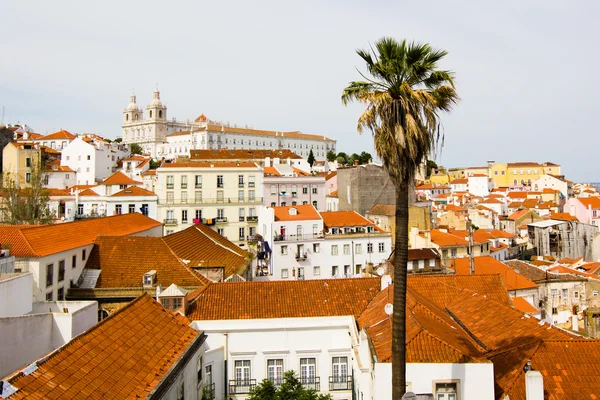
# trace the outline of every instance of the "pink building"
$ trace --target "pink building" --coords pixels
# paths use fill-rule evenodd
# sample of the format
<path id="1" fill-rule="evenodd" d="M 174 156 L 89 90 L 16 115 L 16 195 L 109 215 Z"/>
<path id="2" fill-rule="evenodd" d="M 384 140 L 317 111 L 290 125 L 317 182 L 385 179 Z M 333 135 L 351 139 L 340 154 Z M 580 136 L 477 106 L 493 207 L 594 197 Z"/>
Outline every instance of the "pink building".
<path id="1" fill-rule="evenodd" d="M 580 222 L 590 224 L 597 226 L 600 226 L 600 197 L 588 197 L 584 198 L 571 198 L 565 203 L 564 211 L 578 218 Z"/>

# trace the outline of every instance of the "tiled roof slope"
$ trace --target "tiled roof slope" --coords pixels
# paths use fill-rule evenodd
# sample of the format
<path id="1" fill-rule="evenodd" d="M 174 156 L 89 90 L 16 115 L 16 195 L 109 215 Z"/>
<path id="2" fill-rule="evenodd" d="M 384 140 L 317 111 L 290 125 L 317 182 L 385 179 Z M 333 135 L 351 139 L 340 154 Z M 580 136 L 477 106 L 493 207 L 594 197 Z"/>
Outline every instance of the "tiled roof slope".
<path id="1" fill-rule="evenodd" d="M 600 370 L 597 363 L 600 358 L 600 340 L 584 340 L 568 341 L 552 340 L 523 346 L 501 354 L 493 358 L 497 385 L 496 399 L 503 399 L 506 395 L 512 400 L 526 400 L 525 375 L 523 368 L 511 368 L 511 364 L 524 366 L 527 361 L 531 359 L 531 367 L 541 373 L 544 379 L 544 385 L 545 399 L 552 400 L 575 399 L 600 399 Z"/>
<path id="2" fill-rule="evenodd" d="M 307 220 L 320 220 L 321 216 L 320 215 L 312 204 L 306 204 L 308 205 L 286 206 L 282 206 L 272 207 L 274 211 L 274 217 L 275 221 L 284 221 Z M 291 209 L 295 209 L 296 213 L 292 215 L 290 212 Z"/>
<path id="3" fill-rule="evenodd" d="M 240 149 L 236 150 L 232 149 L 221 149 L 219 150 L 190 150 L 190 158 L 193 160 L 224 160 L 229 159 L 240 160 L 245 159 L 249 160 L 271 158 L 280 158 L 281 160 L 289 158 L 292 159 L 302 159 L 302 157 L 292 151 L 287 149 L 277 150 L 244 150 Z"/>
<path id="4" fill-rule="evenodd" d="M 12 400 L 27 399 L 69 399 L 98 398 L 123 399 L 146 398 L 184 354 L 188 348 L 197 338 L 199 333 L 187 325 L 184 320 L 167 311 L 148 295 L 143 295 L 71 341 L 37 362 L 38 368 L 28 376 L 20 372 L 9 379 L 10 384 L 19 390 L 7 398 Z"/>
<path id="5" fill-rule="evenodd" d="M 104 180 L 101 184 L 102 185 L 137 185 L 143 183 L 132 179 L 123 173 L 119 171 L 117 171 L 112 175 Z"/>
<path id="6" fill-rule="evenodd" d="M 179 162 L 163 163 L 159 169 L 166 168 L 253 168 L 260 169 L 255 163 L 251 162 L 243 162 L 239 163 L 233 162 L 193 162 Z"/>
<path id="7" fill-rule="evenodd" d="M 35 140 L 43 140 L 60 139 L 64 139 L 73 140 L 77 138 L 77 136 L 65 130 L 61 130 L 41 137 Z"/>
<path id="8" fill-rule="evenodd" d="M 99 236 L 96 240 L 85 269 L 100 269 L 101 273 L 96 284 L 96 288 L 136 288 L 141 287 L 144 274 L 152 270 L 156 271 L 156 285 L 161 285 L 166 288 L 172 283 L 184 287 L 202 287 L 210 282 L 198 273 L 192 270 L 173 253 L 161 237 L 135 237 Z"/>
<path id="9" fill-rule="evenodd" d="M 119 236 L 132 235 L 161 225 L 161 223 L 138 213 L 130 213 L 121 215 L 70 222 L 58 224 L 33 226 L 23 226 L 11 227 L 0 224 L 0 243 L 10 245 L 11 255 L 18 257 L 41 257 L 79 247 L 92 244 L 98 235 L 107 234 Z M 19 234 L 14 230 L 20 230 Z"/>
<path id="10" fill-rule="evenodd" d="M 373 205 L 373 206 L 368 212 L 369 215 L 378 215 L 395 216 L 395 214 L 396 208 L 394 204 L 380 204 L 378 203 Z"/>
<path id="11" fill-rule="evenodd" d="M 163 237 L 164 241 L 174 254 L 183 259 L 190 260 L 189 266 L 222 266 L 225 268 L 224 275 L 224 279 L 237 272 L 245 266 L 246 260 L 248 253 L 213 230 L 202 224 L 197 224 L 186 229 Z"/>
<path id="12" fill-rule="evenodd" d="M 516 290 L 536 288 L 538 284 L 536 284 L 522 275 L 515 272 L 512 268 L 490 256 L 481 256 L 479 257 L 473 257 L 474 263 L 474 272 L 476 275 L 481 274 L 497 274 L 501 275 L 507 290 Z M 459 258 L 452 260 L 451 267 L 455 270 L 457 275 L 470 275 L 470 262 L 469 258 Z"/>
<path id="13" fill-rule="evenodd" d="M 331 211 L 329 212 L 320 212 L 321 216 L 323 219 L 324 225 L 330 228 L 333 227 L 345 227 L 368 226 L 375 226 L 373 222 L 367 219 L 355 211 Z M 378 230 L 382 230 L 380 228 L 376 227 Z"/>
<path id="14" fill-rule="evenodd" d="M 129 196 L 158 196 L 153 192 L 148 190 L 137 186 L 131 186 L 116 193 L 110 196 L 112 197 Z"/>
<path id="15" fill-rule="evenodd" d="M 189 309 L 188 317 L 192 320 L 214 320 L 280 318 L 311 317 L 340 316 L 353 316 L 357 318 L 380 290 L 380 278 L 349 278 L 323 280 L 213 283 L 203 291 Z"/>

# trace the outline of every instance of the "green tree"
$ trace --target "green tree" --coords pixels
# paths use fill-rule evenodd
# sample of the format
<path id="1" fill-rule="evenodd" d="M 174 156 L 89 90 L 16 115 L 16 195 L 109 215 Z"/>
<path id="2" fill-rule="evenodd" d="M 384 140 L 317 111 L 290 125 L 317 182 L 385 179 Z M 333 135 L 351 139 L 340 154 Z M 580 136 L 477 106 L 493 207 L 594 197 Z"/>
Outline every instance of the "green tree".
<path id="1" fill-rule="evenodd" d="M 353 154 L 349 156 L 348 161 L 350 164 L 354 164 L 356 160 L 360 165 L 360 155 L 356 153 L 353 153 Z"/>
<path id="2" fill-rule="evenodd" d="M 370 153 L 364 151 L 360 153 L 359 163 L 362 164 L 368 164 L 372 159 L 372 157 Z"/>
<path id="3" fill-rule="evenodd" d="M 408 246 L 408 221 L 409 187 L 414 181 L 415 173 L 420 164 L 436 147 L 441 136 L 439 118 L 441 112 L 449 112 L 458 101 L 452 72 L 438 69 L 438 62 L 446 55 L 446 51 L 434 49 L 428 44 L 410 43 L 405 40 L 399 42 L 392 38 L 382 38 L 369 50 L 357 50 L 357 53 L 366 64 L 366 74 L 360 73 L 364 81 L 353 81 L 343 90 L 342 101 L 345 105 L 355 100 L 366 105 L 366 109 L 358 120 L 358 132 L 369 131 L 373 134 L 375 149 L 396 188 L 396 216 L 392 345 L 392 399 L 400 400 L 406 389 L 405 338 L 406 308 L 406 285 Z"/>
<path id="4" fill-rule="evenodd" d="M 117 138 L 113 141 L 116 143 L 120 143 L 122 142 L 122 138 L 118 137 L 120 138 Z"/>
<path id="5" fill-rule="evenodd" d="M 149 169 L 152 170 L 156 169 L 160 167 L 162 163 L 162 160 L 157 160 L 151 159 L 149 165 Z"/>
<path id="6" fill-rule="evenodd" d="M 427 160 L 427 171 L 426 175 L 427 177 L 431 176 L 431 174 L 433 170 L 438 168 L 438 166 L 436 162 L 432 160 Z"/>
<path id="7" fill-rule="evenodd" d="M 336 153 L 331 150 L 327 152 L 326 157 L 327 161 L 332 162 L 336 160 Z"/>
<path id="8" fill-rule="evenodd" d="M 296 375 L 294 371 L 288 371 L 283 374 L 283 382 L 277 388 L 272 381 L 265 379 L 253 389 L 247 400 L 330 400 L 333 398 L 329 395 L 320 394 L 314 390 L 304 388 L 301 382 Z"/>
<path id="9" fill-rule="evenodd" d="M 314 156 L 312 148 L 309 153 L 308 158 L 307 160 L 311 167 L 312 167 L 315 161 L 315 157 Z"/>
<path id="10" fill-rule="evenodd" d="M 142 148 L 139 144 L 135 143 L 131 143 L 133 144 L 130 144 L 130 152 L 132 155 L 137 154 L 141 155 L 143 153 L 143 149 Z"/>
<path id="11" fill-rule="evenodd" d="M 7 172 L 3 174 L 2 184 L 3 183 L 2 193 L 4 214 L 3 219 L 3 223 L 12 225 L 31 224 L 48 224 L 54 222 L 55 216 L 49 207 L 49 192 L 46 186 L 46 179 L 47 175 L 43 170 L 39 157 L 30 157 L 32 163 L 25 182 L 21 182 L 17 174 Z"/>

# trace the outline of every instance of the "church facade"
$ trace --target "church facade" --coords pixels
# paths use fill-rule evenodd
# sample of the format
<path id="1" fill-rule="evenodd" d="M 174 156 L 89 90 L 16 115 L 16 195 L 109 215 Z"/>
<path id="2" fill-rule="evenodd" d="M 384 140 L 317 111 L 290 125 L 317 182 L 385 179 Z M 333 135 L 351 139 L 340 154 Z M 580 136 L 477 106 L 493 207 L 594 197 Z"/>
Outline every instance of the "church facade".
<path id="1" fill-rule="evenodd" d="M 191 121 L 178 121 L 174 119 L 168 120 L 167 115 L 167 106 L 160 101 L 160 92 L 155 88 L 152 101 L 145 109 L 145 114 L 137 104 L 135 94 L 131 94 L 129 106 L 123 111 L 122 130 L 123 142 L 127 144 L 137 143 L 141 146 L 144 152 L 157 159 L 163 158 L 172 160 L 178 157 L 185 157 L 190 155 L 190 150 L 199 149 L 249 149 L 272 150 L 287 149 L 307 159 L 311 149 L 316 160 L 325 160 L 327 152 L 331 151 L 336 152 L 336 140 L 319 135 L 307 134 L 298 131 L 284 132 L 277 131 L 259 130 L 246 126 L 242 127 L 208 119 L 203 114 Z"/>

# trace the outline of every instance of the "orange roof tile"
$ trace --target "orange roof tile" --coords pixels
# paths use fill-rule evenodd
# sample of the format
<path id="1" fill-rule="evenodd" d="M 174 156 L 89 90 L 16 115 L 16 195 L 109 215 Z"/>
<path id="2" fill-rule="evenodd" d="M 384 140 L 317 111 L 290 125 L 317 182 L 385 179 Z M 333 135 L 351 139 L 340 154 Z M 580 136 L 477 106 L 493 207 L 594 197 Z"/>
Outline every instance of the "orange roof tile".
<path id="1" fill-rule="evenodd" d="M 329 212 L 322 212 L 320 213 L 326 227 L 330 228 L 335 227 L 344 227 L 367 226 L 375 226 L 373 222 L 367 219 L 361 215 L 354 211 L 331 211 Z"/>
<path id="2" fill-rule="evenodd" d="M 146 398 L 156 387 L 165 386 L 164 378 L 189 350 L 189 346 L 203 340 L 204 336 L 188 326 L 185 320 L 169 312 L 147 295 L 143 295 L 58 349 L 36 362 L 38 369 L 27 375 L 19 371 L 8 380 L 18 391 L 10 396 L 11 400 L 27 399 L 92 398 Z"/>
<path id="3" fill-rule="evenodd" d="M 559 213 L 551 212 L 550 217 L 552 219 L 566 221 L 579 221 L 577 217 L 572 215 L 568 213 L 560 212 Z"/>
<path id="4" fill-rule="evenodd" d="M 131 186 L 118 192 L 112 195 L 110 196 L 112 197 L 131 196 L 158 196 L 153 192 L 145 189 L 138 186 Z"/>
<path id="5" fill-rule="evenodd" d="M 197 224 L 186 229 L 163 237 L 164 241 L 171 250 L 175 254 L 181 259 L 190 260 L 189 266 L 214 267 L 212 266 L 224 267 L 224 279 L 236 273 L 240 273 L 245 266 L 248 253 L 213 230 L 202 224 Z"/>
<path id="6" fill-rule="evenodd" d="M 321 217 L 313 205 L 299 205 L 295 206 L 284 206 L 272 207 L 274 211 L 274 215 L 275 221 L 286 221 L 309 220 L 318 220 L 322 219 Z M 295 209 L 296 212 L 293 216 L 290 212 L 291 209 Z"/>
<path id="7" fill-rule="evenodd" d="M 73 140 L 78 137 L 77 136 L 65 130 L 61 130 L 41 137 L 35 140 L 51 140 L 62 139 Z"/>
<path id="8" fill-rule="evenodd" d="M 268 149 L 264 150 L 228 149 L 221 149 L 219 150 L 190 150 L 190 158 L 193 160 L 202 161 L 225 160 L 263 160 L 266 158 L 279 158 L 281 161 L 288 158 L 296 160 L 303 158 L 289 149 L 273 150 Z"/>
<path id="9" fill-rule="evenodd" d="M 267 176 L 281 176 L 281 173 L 276 169 L 278 168 L 270 166 L 268 167 L 264 167 L 264 175 Z"/>
<path id="10" fill-rule="evenodd" d="M 178 162 L 173 162 L 171 163 L 163 163 L 159 169 L 166 168 L 254 168 L 258 169 L 259 167 L 255 163 L 249 162 L 243 162 L 239 163 L 233 162 Z"/>
<path id="11" fill-rule="evenodd" d="M 531 211 L 527 209 L 523 209 L 515 212 L 507 217 L 509 220 L 513 220 L 515 221 L 521 218 Z"/>
<path id="12" fill-rule="evenodd" d="M 89 270 L 99 269 L 101 272 L 96 284 L 96 288 L 141 288 L 143 275 L 152 270 L 156 271 L 156 285 L 160 285 L 165 288 L 172 284 L 188 288 L 201 287 L 207 285 L 209 281 L 182 261 L 168 246 L 162 237 L 118 236 L 97 236 L 85 268 Z"/>
<path id="13" fill-rule="evenodd" d="M 528 279 L 503 263 L 490 256 L 482 256 L 478 257 L 474 257 L 474 269 L 475 274 L 500 274 L 506 286 L 507 290 L 518 290 L 536 288 L 538 285 Z M 451 265 L 458 275 L 470 275 L 470 260 L 466 258 L 453 259 Z"/>
<path id="14" fill-rule="evenodd" d="M 123 173 L 119 171 L 117 171 L 112 175 L 105 179 L 101 184 L 102 185 L 138 185 L 143 183 L 132 179 Z"/>
<path id="15" fill-rule="evenodd" d="M 336 175 L 337 177 L 337 171 L 330 171 L 326 176 L 326 181 L 327 181 L 335 177 Z"/>
<path id="16" fill-rule="evenodd" d="M 599 209 L 600 207 L 600 197 L 588 197 L 586 198 L 578 198 L 579 202 L 581 202 L 582 205 L 587 208 L 590 207 L 593 209 Z"/>
<path id="17" fill-rule="evenodd" d="M 532 305 L 525 299 L 521 297 L 512 298 L 512 300 L 515 308 L 520 311 L 524 313 L 539 313 L 540 311 Z"/>
<path id="18" fill-rule="evenodd" d="M 468 179 L 466 178 L 459 178 L 452 180 L 450 183 L 450 185 L 467 184 L 468 184 Z"/>
<path id="19" fill-rule="evenodd" d="M 0 243 L 9 244 L 11 249 L 11 254 L 17 257 L 42 257 L 83 246 L 92 244 L 98 235 L 106 234 L 126 236 L 141 232 L 162 225 L 161 223 L 138 213 L 132 213 L 108 217 L 89 219 L 58 224 L 33 226 L 10 226 L 0 225 Z"/>
<path id="20" fill-rule="evenodd" d="M 242 133 L 240 134 L 253 135 L 265 136 L 274 137 L 280 137 L 300 139 L 314 140 L 335 141 L 324 136 L 311 134 L 305 134 L 298 131 L 286 132 L 282 132 L 261 130 L 242 128 L 237 128 L 228 126 L 214 125 L 208 125 L 207 128 L 208 131 L 219 132 Z"/>
<path id="21" fill-rule="evenodd" d="M 257 319 L 268 318 L 283 318 L 337 316 L 353 316 L 357 318 L 380 290 L 380 278 L 349 278 L 342 279 L 284 281 L 240 282 L 212 283 L 200 294 L 190 307 L 188 317 L 192 320 Z"/>
<path id="22" fill-rule="evenodd" d="M 514 191 L 510 191 L 509 193 L 508 191 L 507 197 L 511 198 L 512 199 L 526 199 L 527 197 L 527 192 Z"/>
<path id="23" fill-rule="evenodd" d="M 170 137 L 179 136 L 188 135 L 192 132 L 188 130 L 186 131 L 180 131 L 174 132 L 166 136 Z"/>
<path id="24" fill-rule="evenodd" d="M 485 230 L 487 229 L 479 229 L 473 232 L 473 238 L 479 242 L 483 242 L 487 240 L 496 239 L 500 239 L 504 238 L 507 239 L 514 238 L 517 236 L 502 230 L 494 229 Z"/>
<path id="25" fill-rule="evenodd" d="M 336 189 L 334 192 L 333 190 L 330 194 L 329 194 L 325 197 L 338 197 L 338 192 Z"/>
<path id="26" fill-rule="evenodd" d="M 84 189 L 78 194 L 81 196 L 99 196 L 99 194 L 93 190 L 91 189 Z"/>

